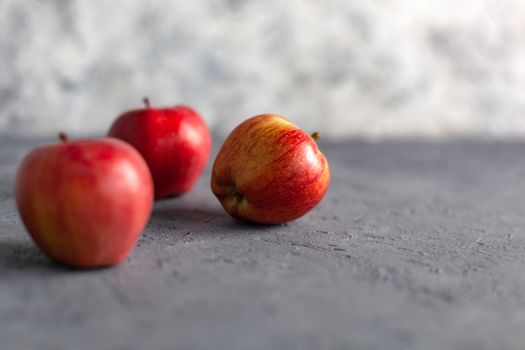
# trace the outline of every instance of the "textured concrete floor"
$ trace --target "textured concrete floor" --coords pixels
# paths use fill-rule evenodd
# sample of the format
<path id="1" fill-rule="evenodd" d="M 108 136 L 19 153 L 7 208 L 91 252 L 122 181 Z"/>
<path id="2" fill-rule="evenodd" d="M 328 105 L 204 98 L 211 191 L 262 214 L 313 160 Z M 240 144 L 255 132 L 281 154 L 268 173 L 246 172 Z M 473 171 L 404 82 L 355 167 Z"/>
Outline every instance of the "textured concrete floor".
<path id="1" fill-rule="evenodd" d="M 186 197 L 158 203 L 143 237 L 129 259 L 117 268 L 78 272 L 52 264 L 29 241 L 16 213 L 12 195 L 13 178 L 19 158 L 32 146 L 27 142 L 5 139 L 0 142 L 0 336 L 2 349 L 210 349 L 219 350 L 262 349 L 524 349 L 525 339 L 525 144 L 470 142 L 442 144 L 420 143 L 352 143 L 322 145 L 332 166 L 333 184 L 323 203 L 306 217 L 282 226 L 251 226 L 233 221 L 223 211 L 208 189 L 209 171 Z"/>

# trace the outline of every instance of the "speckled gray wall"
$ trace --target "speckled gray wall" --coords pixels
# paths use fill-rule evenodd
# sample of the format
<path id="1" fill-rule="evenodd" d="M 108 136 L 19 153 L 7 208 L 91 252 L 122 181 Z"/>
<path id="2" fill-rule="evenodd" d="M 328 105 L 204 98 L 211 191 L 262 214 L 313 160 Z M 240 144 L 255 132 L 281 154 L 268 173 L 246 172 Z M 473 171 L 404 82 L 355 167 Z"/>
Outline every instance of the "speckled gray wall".
<path id="1" fill-rule="evenodd" d="M 173 1 L 133 0 L 122 1 L 40 0 L 0 0 L 0 134 L 45 134 L 63 130 L 80 134 L 103 133 L 116 115 L 124 109 L 140 106 L 142 95 L 149 95 L 154 104 L 165 105 L 184 102 L 197 108 L 214 129 L 227 133 L 241 119 L 263 112 L 281 113 L 308 130 L 318 130 L 330 137 L 427 137 L 489 135 L 500 137 L 525 135 L 525 2 L 521 0 L 437 0 L 415 1 L 389 0 L 264 0 L 207 0 Z"/>

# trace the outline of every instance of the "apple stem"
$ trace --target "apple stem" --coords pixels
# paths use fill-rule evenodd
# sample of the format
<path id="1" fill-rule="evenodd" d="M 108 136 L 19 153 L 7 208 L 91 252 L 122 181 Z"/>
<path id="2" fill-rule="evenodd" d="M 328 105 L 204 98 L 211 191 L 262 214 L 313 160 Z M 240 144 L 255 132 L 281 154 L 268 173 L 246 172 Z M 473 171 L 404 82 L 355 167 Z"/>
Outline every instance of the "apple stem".
<path id="1" fill-rule="evenodd" d="M 319 140 L 320 138 L 320 133 L 316 131 L 317 132 L 312 133 L 311 136 L 314 140 Z"/>
<path id="2" fill-rule="evenodd" d="M 151 109 L 151 104 L 148 97 L 144 97 L 143 100 L 144 103 L 147 109 Z"/>
<path id="3" fill-rule="evenodd" d="M 69 138 L 67 134 L 64 132 L 60 132 L 58 135 L 59 140 L 63 143 L 65 143 L 69 142 Z"/>

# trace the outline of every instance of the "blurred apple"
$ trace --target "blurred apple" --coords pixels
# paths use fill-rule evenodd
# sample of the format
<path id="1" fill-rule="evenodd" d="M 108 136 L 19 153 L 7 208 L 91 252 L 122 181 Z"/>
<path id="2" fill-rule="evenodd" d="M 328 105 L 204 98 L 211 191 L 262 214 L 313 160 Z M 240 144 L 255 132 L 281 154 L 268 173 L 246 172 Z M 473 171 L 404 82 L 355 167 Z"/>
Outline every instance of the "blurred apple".
<path id="1" fill-rule="evenodd" d="M 302 216 L 316 206 L 326 193 L 330 179 L 328 161 L 318 149 L 315 139 L 279 115 L 264 114 L 248 119 L 235 128 L 224 142 L 215 160 L 212 171 L 211 188 L 225 210 L 235 218 L 251 222 L 272 224 L 290 221 Z"/>
<path id="2" fill-rule="evenodd" d="M 156 199 L 182 194 L 190 190 L 202 172 L 209 158 L 211 146 L 211 138 L 209 130 L 205 122 L 195 110 L 186 106 L 178 106 L 166 108 L 153 108 L 146 97 L 145 101 L 146 108 L 129 111 L 117 118 L 109 130 L 109 136 L 121 139 L 129 143 L 136 148 L 146 161 L 153 177 L 155 195 Z"/>
<path id="3" fill-rule="evenodd" d="M 33 150 L 24 158 L 18 170 L 15 187 L 17 206 L 23 222 L 30 235 L 43 252 L 55 261 L 75 267 L 90 268 L 114 265 L 125 259 L 135 245 L 151 213 L 153 202 L 153 183 L 146 163 L 137 151 L 129 145 L 119 140 L 107 138 L 69 141 L 65 135 L 61 134 L 62 143 L 40 147 Z"/>

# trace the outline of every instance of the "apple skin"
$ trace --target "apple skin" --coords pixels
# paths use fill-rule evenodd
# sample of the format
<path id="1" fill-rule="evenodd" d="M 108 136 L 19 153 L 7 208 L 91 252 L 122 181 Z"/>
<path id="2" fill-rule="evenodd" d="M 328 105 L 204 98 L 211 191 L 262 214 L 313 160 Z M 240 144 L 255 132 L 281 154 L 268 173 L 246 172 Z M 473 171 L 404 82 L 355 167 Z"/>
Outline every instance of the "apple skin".
<path id="1" fill-rule="evenodd" d="M 146 163 L 137 151 L 129 145 L 119 140 L 110 138 L 70 141 L 64 138 L 63 143 L 39 147 L 30 152 L 22 161 L 16 176 L 15 193 L 18 210 L 28 232 L 40 249 L 53 260 L 76 268 L 96 268 L 117 264 L 126 258 L 135 245 L 150 216 L 153 204 L 153 182 Z"/>
<path id="2" fill-rule="evenodd" d="M 170 108 L 163 108 L 157 109 L 150 106 L 149 101 L 145 98 L 146 108 L 126 112 L 117 118 L 109 130 L 109 136 L 121 139 L 129 143 L 136 148 L 146 161 L 153 177 L 155 194 L 156 199 L 183 194 L 191 189 L 204 169 L 209 157 L 211 149 L 211 135 L 206 124 L 196 111 L 189 107 L 180 105 Z"/>
<path id="3" fill-rule="evenodd" d="M 315 139 L 279 115 L 265 114 L 247 119 L 234 129 L 226 139 L 218 153 L 213 165 L 211 183 L 212 190 L 226 211 L 235 218 L 245 221 L 266 224 L 284 223 L 301 217 L 317 205 L 326 193 L 330 180 L 330 172 L 328 163 L 324 155 L 319 151 Z"/>

